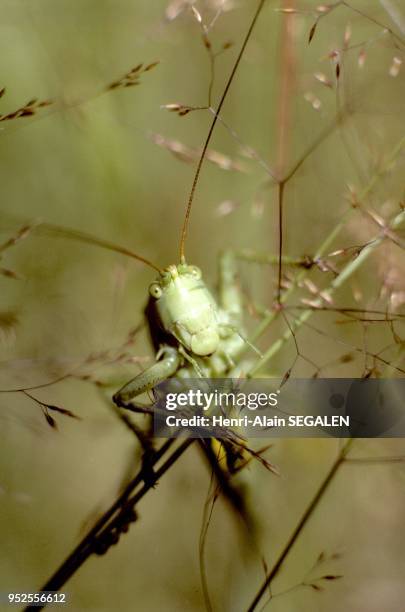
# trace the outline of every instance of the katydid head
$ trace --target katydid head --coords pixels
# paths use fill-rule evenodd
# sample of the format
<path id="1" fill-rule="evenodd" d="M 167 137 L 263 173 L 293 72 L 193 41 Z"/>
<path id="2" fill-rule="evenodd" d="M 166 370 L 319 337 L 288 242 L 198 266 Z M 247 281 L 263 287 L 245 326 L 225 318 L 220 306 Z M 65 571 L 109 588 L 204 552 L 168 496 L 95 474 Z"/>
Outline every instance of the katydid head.
<path id="1" fill-rule="evenodd" d="M 198 356 L 208 356 L 217 350 L 220 340 L 218 322 L 218 311 L 216 303 L 202 279 L 201 271 L 197 267 L 182 263 L 178 265 L 172 265 L 165 269 L 161 275 L 150 286 L 149 291 L 151 296 L 155 301 L 155 307 L 164 330 L 173 335 L 186 350 Z"/>

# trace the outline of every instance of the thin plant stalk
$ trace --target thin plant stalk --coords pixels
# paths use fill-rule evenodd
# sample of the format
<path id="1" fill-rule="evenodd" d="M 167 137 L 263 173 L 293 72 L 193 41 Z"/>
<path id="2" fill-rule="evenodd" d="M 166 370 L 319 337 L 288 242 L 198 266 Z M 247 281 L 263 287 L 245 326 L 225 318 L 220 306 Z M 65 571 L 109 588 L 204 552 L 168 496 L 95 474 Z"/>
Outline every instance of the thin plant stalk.
<path id="1" fill-rule="evenodd" d="M 393 149 L 383 167 L 373 175 L 366 187 L 360 192 L 359 197 L 360 201 L 365 200 L 379 180 L 395 160 L 405 146 L 405 137 L 403 136 Z M 345 226 L 350 217 L 354 214 L 354 208 L 349 208 L 338 223 L 322 243 L 314 256 L 314 261 L 320 258 L 326 253 Z M 280 311 L 276 310 L 265 316 L 253 332 L 249 342 L 255 343 L 263 334 L 277 317 Z M 285 303 L 301 280 L 307 275 L 307 271 L 303 270 L 296 277 L 290 288 L 281 295 L 280 303 Z M 260 360 L 248 374 L 252 375 L 263 365 L 264 361 Z M 285 342 L 280 338 L 281 345 L 274 351 L 277 352 Z M 272 346 L 268 351 L 272 351 L 270 357 L 275 354 Z M 291 337 L 290 331 L 287 333 L 287 339 Z M 308 313 L 302 323 L 309 317 Z M 347 270 L 344 279 L 344 281 L 347 277 Z M 307 312 L 311 313 L 314 311 L 310 310 Z M 370 253 L 367 249 L 366 253 Z"/>
<path id="2" fill-rule="evenodd" d="M 362 265 L 368 258 L 385 239 L 385 234 L 380 234 L 373 239 L 367 246 L 363 248 L 360 254 L 346 266 L 324 291 L 330 295 L 344 284 Z M 318 298 L 314 303 L 314 308 L 306 310 L 296 319 L 290 325 L 291 329 L 288 329 L 282 337 L 272 344 L 262 357 L 249 372 L 249 376 L 254 376 L 283 346 L 291 337 L 291 332 L 294 332 L 304 324 L 316 310 L 316 306 L 322 306 L 322 298 Z M 405 211 L 401 211 L 394 219 L 390 227 L 394 229 L 398 228 L 405 220 Z"/>

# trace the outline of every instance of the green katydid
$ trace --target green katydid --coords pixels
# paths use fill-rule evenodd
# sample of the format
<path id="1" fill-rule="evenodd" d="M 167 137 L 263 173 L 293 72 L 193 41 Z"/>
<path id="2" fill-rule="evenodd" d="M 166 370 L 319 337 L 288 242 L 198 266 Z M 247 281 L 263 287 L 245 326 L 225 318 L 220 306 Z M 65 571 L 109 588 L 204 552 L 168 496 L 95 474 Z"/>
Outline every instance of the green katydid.
<path id="1" fill-rule="evenodd" d="M 244 338 L 242 298 L 237 277 L 237 257 L 230 249 L 222 253 L 219 260 L 218 298 L 214 297 L 205 284 L 201 271 L 197 267 L 186 263 L 185 245 L 193 200 L 200 173 L 218 117 L 256 21 L 264 4 L 261 0 L 251 22 L 213 118 L 196 170 L 186 211 L 180 241 L 180 263 L 167 266 L 163 268 L 130 250 L 86 233 L 45 223 L 40 224 L 36 230 L 40 232 L 52 233 L 114 251 L 137 260 L 153 269 L 158 275 L 149 287 L 149 298 L 145 312 L 150 334 L 156 353 L 156 362 L 133 378 L 113 395 L 113 400 L 118 407 L 145 412 L 145 407 L 135 403 L 138 397 L 169 377 L 224 377 L 235 375 L 237 357 L 248 341 Z M 227 467 L 233 472 L 243 465 L 253 455 L 243 456 L 244 450 L 225 440 L 223 445 L 227 451 Z"/>
<path id="2" fill-rule="evenodd" d="M 206 286 L 199 269 L 186 263 L 185 245 L 193 200 L 200 173 L 218 117 L 265 0 L 260 0 L 256 9 L 225 87 L 206 138 L 193 180 L 181 234 L 180 247 L 180 264 L 170 265 L 163 269 L 141 256 L 127 249 L 87 234 L 42 223 L 43 229 L 109 249 L 138 260 L 157 271 L 158 276 L 149 288 L 149 300 L 146 310 L 147 321 L 157 355 L 157 362 L 137 376 L 116 393 L 113 398 L 117 405 L 130 408 L 131 400 L 170 376 L 227 376 L 234 365 L 234 359 L 245 343 L 242 325 L 242 303 L 237 281 L 236 259 L 229 250 L 221 255 L 219 267 L 219 294 L 217 302 Z"/>

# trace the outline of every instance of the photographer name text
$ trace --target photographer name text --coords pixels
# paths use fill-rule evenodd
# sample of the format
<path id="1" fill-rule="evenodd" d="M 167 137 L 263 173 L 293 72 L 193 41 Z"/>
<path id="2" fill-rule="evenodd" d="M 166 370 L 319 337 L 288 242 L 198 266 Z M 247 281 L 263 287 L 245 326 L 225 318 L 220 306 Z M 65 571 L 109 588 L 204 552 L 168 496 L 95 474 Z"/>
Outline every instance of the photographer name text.
<path id="1" fill-rule="evenodd" d="M 277 416 L 269 417 L 270 416 L 256 415 L 253 419 L 250 415 L 246 415 L 239 417 L 227 417 L 222 415 L 210 416 L 195 415 L 188 417 L 178 417 L 174 415 L 168 415 L 165 420 L 167 427 L 209 428 L 210 427 L 236 427 L 245 428 L 252 427 L 269 428 L 292 427 L 337 427 L 350 426 L 350 416 L 328 415 L 320 415 L 316 416 L 308 415 L 291 415 L 286 418 Z"/>

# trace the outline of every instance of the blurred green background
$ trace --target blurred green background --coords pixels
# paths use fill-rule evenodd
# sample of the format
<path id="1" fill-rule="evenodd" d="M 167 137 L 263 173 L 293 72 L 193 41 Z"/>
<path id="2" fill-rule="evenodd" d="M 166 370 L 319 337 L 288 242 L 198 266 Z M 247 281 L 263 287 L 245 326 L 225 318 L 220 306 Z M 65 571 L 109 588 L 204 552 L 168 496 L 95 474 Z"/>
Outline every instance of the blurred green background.
<path id="1" fill-rule="evenodd" d="M 177 262 L 181 227 L 195 168 L 155 143 L 156 136 L 200 150 L 213 116 L 206 109 L 180 117 L 162 108 L 165 104 L 206 105 L 210 75 L 208 54 L 202 43 L 200 26 L 187 1 L 3 1 L 0 29 L 1 114 L 11 113 L 33 97 L 53 102 L 33 116 L 0 122 L 1 240 L 6 241 L 24 223 L 41 220 L 85 231 L 128 247 L 162 266 Z M 275 255 L 278 247 L 277 191 L 260 163 L 246 155 L 249 146 L 276 172 L 286 174 L 341 113 L 342 123 L 315 149 L 285 186 L 284 253 L 291 256 L 311 255 L 340 221 L 354 196 L 376 181 L 362 205 L 388 221 L 398 214 L 403 197 L 404 156 L 387 163 L 404 130 L 403 36 L 405 8 L 401 1 L 372 1 L 341 6 L 320 19 L 310 46 L 307 35 L 320 13 L 317 2 L 266 2 L 220 116 L 235 134 L 219 122 L 209 148 L 237 163 L 240 170 L 225 170 L 206 160 L 197 188 L 186 251 L 188 261 L 202 267 L 207 283 L 215 288 L 217 256 L 222 248 L 248 248 Z M 33 233 L 2 255 L 0 265 L 19 273 L 20 280 L 0 276 L 1 353 L 0 388 L 6 390 L 43 384 L 73 371 L 78 375 L 36 391 L 37 399 L 68 408 L 81 416 L 81 422 L 57 416 L 58 432 L 48 427 L 38 406 L 21 393 L 1 393 L 0 591 L 32 591 L 39 588 L 112 500 L 138 464 L 134 441 L 110 409 L 107 392 L 79 378 L 90 374 L 115 389 L 148 363 L 118 358 L 125 348 L 134 357 L 153 358 L 145 329 L 140 330 L 129 348 L 124 346 L 130 331 L 141 324 L 152 271 L 120 256 L 88 245 Z M 345 466 L 292 553 L 274 588 L 275 594 L 301 581 L 322 551 L 345 553 L 332 569 L 345 578 L 328 585 L 322 593 L 304 587 L 274 599 L 268 607 L 285 612 L 304 610 L 402 611 L 403 605 L 404 544 L 401 523 L 405 500 L 403 471 L 400 465 Z M 210 475 L 197 450 L 192 448 L 140 505 L 140 520 L 107 556 L 90 560 L 66 587 L 73 610 L 204 610 L 199 574 L 198 539 Z M 286 440 L 277 442 L 267 456 L 281 468 L 279 478 L 253 463 L 247 471 L 251 502 L 260 525 L 260 549 L 270 567 L 337 452 L 337 440 Z M 356 377 L 365 374 L 402 377 L 402 324 L 355 323 L 337 311 L 315 314 L 296 336 L 301 354 L 292 375 L 305 376 Z M 207 572 L 214 610 L 245 611 L 263 578 L 262 565 L 225 503 L 217 504 L 207 540 Z M 336 294 L 333 306 L 405 313 L 404 252 L 388 240 Z M 255 2 L 207 1 L 193 3 L 206 25 L 215 19 L 209 35 L 214 49 L 233 43 L 216 61 L 213 100 L 216 105 L 256 6 Z M 260 307 L 272 308 L 277 284 L 275 267 L 241 263 L 241 284 L 245 296 L 248 331 L 258 322 Z M 363 245 L 380 231 L 363 210 L 355 211 L 328 251 Z M 140 76 L 140 86 L 105 92 L 106 87 L 139 63 L 161 62 L 155 69 Z M 352 451 L 364 456 L 402 453 L 403 441 L 362 441 Z M 314 297 L 310 290 L 327 287 L 334 275 L 314 269 L 289 306 Z M 296 346 L 290 341 L 263 370 L 265 375 L 282 376 L 295 359 Z M 258 343 L 263 352 L 286 331 L 285 322 L 277 319 Z M 351 258 L 347 255 L 330 260 L 340 270 Z M 290 280 L 297 270 L 286 270 Z"/>

